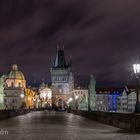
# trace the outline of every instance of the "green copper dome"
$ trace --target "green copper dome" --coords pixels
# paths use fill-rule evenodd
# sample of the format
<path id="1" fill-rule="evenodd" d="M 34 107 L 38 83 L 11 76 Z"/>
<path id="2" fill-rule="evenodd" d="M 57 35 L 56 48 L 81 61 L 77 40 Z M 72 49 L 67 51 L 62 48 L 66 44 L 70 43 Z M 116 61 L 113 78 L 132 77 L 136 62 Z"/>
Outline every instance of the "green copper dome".
<path id="1" fill-rule="evenodd" d="M 25 80 L 25 78 L 22 72 L 18 70 L 18 68 L 17 64 L 15 64 L 12 66 L 12 70 L 11 70 L 8 75 L 8 79 L 14 79 Z"/>

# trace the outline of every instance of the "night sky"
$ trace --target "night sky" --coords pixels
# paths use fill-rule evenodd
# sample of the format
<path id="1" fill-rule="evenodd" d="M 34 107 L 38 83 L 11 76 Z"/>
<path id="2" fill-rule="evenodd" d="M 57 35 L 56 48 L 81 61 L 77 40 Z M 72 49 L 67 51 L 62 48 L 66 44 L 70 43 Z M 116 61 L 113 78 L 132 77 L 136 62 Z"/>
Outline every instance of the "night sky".
<path id="1" fill-rule="evenodd" d="M 134 84 L 134 77 L 132 69 L 132 64 L 135 63 L 140 55 L 140 1 L 136 0 L 88 0 L 1 0 L 0 3 L 0 74 L 5 73 L 10 70 L 11 65 L 16 62 L 25 75 L 28 82 L 30 85 L 35 79 L 39 84 L 43 79 L 46 83 L 50 78 L 49 73 L 49 69 L 51 65 L 51 60 L 56 55 L 57 45 L 58 43 L 62 49 L 63 44 L 65 47 L 66 58 L 72 57 L 73 68 L 76 82 L 83 84 L 87 84 L 88 82 L 90 73 L 92 73 L 96 76 L 98 86 L 123 86 L 126 84 Z"/>

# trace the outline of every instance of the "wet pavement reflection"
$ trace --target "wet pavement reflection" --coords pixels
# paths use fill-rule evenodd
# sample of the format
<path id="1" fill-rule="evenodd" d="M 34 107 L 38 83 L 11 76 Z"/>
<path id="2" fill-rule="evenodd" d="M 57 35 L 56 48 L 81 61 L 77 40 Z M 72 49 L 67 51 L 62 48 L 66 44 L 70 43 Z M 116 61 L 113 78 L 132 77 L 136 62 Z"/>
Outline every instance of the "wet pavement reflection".
<path id="1" fill-rule="evenodd" d="M 135 140 L 140 139 L 140 135 L 127 132 L 127 131 L 117 128 L 103 124 L 84 118 L 80 116 L 75 115 L 68 113 L 63 112 L 47 111 L 46 111 L 38 112 L 32 112 L 28 114 L 21 116 L 19 116 L 5 120 L 1 120 L 0 123 L 0 140 L 122 140 Z"/>

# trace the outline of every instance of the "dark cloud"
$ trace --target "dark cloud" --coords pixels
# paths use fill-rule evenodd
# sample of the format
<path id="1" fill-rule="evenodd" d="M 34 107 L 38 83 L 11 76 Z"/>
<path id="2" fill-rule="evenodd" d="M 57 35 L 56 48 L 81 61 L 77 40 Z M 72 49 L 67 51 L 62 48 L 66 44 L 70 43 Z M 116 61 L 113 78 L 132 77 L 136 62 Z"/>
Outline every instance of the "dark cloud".
<path id="1" fill-rule="evenodd" d="M 64 0 L 40 0 L 42 1 L 34 0 L 12 0 L 10 1 L 0 0 L 0 20 L 1 18 L 0 27 L 0 58 L 1 73 L 4 73 L 9 70 L 12 63 L 16 61 L 26 76 L 26 79 L 31 82 L 35 79 L 40 82 L 42 78 L 49 81 L 49 70 L 52 60 L 56 53 L 56 45 L 59 44 L 61 46 L 65 45 L 66 57 L 72 56 L 73 62 L 73 68 L 75 73 L 76 81 L 83 83 L 88 83 L 90 73 L 92 73 L 96 76 L 98 85 L 116 85 L 121 86 L 124 84 L 128 84 L 133 83 L 132 69 L 132 65 L 138 58 L 140 54 L 140 43 L 139 39 L 140 33 L 140 2 L 136 0 L 120 0 L 114 1 L 110 0 L 106 1 L 92 0 L 87 1 L 81 0 L 72 0 L 68 1 Z"/>

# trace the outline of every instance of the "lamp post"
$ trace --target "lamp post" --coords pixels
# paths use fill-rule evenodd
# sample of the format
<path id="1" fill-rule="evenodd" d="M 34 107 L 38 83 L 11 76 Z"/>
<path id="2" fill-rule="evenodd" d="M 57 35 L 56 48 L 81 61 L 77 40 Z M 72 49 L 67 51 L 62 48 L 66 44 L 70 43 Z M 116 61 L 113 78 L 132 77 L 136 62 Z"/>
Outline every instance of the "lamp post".
<path id="1" fill-rule="evenodd" d="M 78 100 L 79 96 L 77 94 L 75 97 L 75 102 L 74 106 L 77 111 L 78 109 Z"/>
<path id="2" fill-rule="evenodd" d="M 37 99 L 33 98 L 34 106 L 34 111 L 36 107 L 35 103 L 37 101 L 35 100 Z"/>
<path id="3" fill-rule="evenodd" d="M 140 70 L 140 64 L 133 64 L 133 67 L 134 73 L 136 77 L 136 102 L 135 109 L 135 113 L 139 113 L 140 111 L 139 97 L 139 86 L 138 88 L 139 84 L 139 80 L 138 82 L 139 78 Z"/>
<path id="4" fill-rule="evenodd" d="M 28 97 L 28 100 L 29 110 L 31 106 L 31 99 L 32 98 Z"/>
<path id="5" fill-rule="evenodd" d="M 90 91 L 89 89 L 88 100 L 88 111 L 91 111 L 90 104 Z"/>
<path id="6" fill-rule="evenodd" d="M 40 99 L 37 100 L 38 106 L 38 110 L 40 107 Z"/>
<path id="7" fill-rule="evenodd" d="M 20 93 L 22 94 L 20 95 L 22 100 L 22 109 L 25 108 L 26 104 L 25 106 L 25 98 L 23 97 L 25 97 L 24 93 Z"/>
<path id="8" fill-rule="evenodd" d="M 77 100 L 79 98 L 78 94 L 75 98 Z"/>
<path id="9" fill-rule="evenodd" d="M 22 98 L 24 98 L 24 94 L 22 92 L 21 97 Z"/>
<path id="10" fill-rule="evenodd" d="M 71 112 L 71 108 L 73 99 L 74 98 L 70 97 L 67 103 L 68 103 L 68 112 L 70 113 Z"/>

